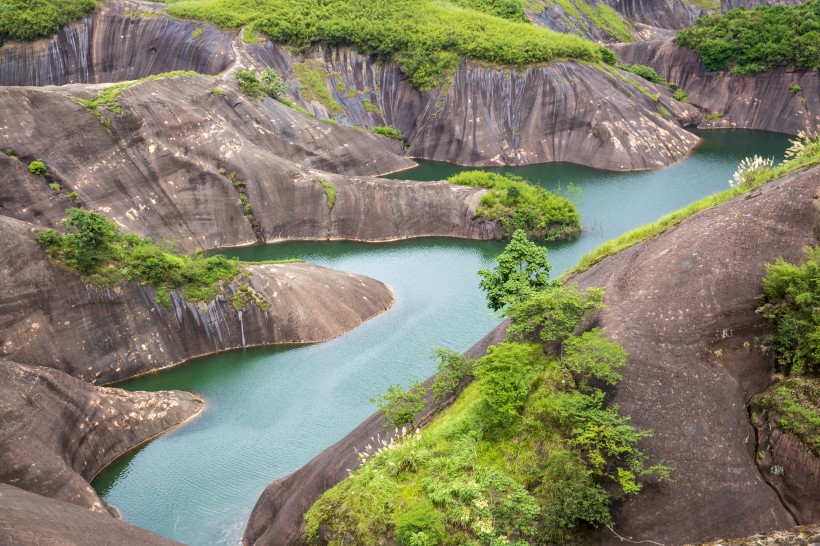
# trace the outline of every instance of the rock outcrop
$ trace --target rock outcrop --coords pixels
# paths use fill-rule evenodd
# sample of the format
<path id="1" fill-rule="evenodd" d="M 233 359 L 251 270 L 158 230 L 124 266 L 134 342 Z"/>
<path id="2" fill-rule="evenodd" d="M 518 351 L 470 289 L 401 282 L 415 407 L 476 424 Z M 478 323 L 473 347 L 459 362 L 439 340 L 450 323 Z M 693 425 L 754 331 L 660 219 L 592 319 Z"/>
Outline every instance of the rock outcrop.
<path id="1" fill-rule="evenodd" d="M 132 526 L 110 517 L 92 512 L 80 507 L 34 494 L 10 485 L 0 483 L 0 541 L 18 546 L 66 545 L 99 546 L 110 546 L 114 544 L 122 546 L 175 546 L 180 544 Z"/>
<path id="2" fill-rule="evenodd" d="M 365 277 L 300 263 L 247 266 L 247 278 L 241 280 L 271 304 L 266 312 L 251 302 L 238 312 L 229 299 L 239 285 L 230 283 L 224 296 L 219 296 L 207 305 L 187 302 L 178 293 L 172 292 L 171 309 L 157 305 L 155 289 L 133 282 L 115 287 L 97 287 L 86 285 L 72 272 L 50 260 L 37 243 L 32 225 L 0 216 L 0 355 L 24 364 L 49 366 L 91 383 L 105 384 L 164 368 L 192 358 L 229 349 L 263 345 L 318 342 L 338 336 L 389 308 L 393 301 L 392 291 L 381 282 Z"/>
<path id="3" fill-rule="evenodd" d="M 0 361 L 0 481 L 38 494 L 74 504 L 98 512 L 107 513 L 106 508 L 88 482 L 103 468 L 125 452 L 184 422 L 201 411 L 204 402 L 194 395 L 180 391 L 136 392 L 93 386 L 59 371 L 39 366 L 28 366 L 6 360 Z M 0 521 L 5 520 L 5 511 Z"/>
<path id="4" fill-rule="evenodd" d="M 371 176 L 412 167 L 414 162 L 399 155 L 401 145 L 386 138 L 320 121 L 271 100 L 249 99 L 235 89 L 235 82 L 208 77 L 180 77 L 143 82 L 124 89 L 118 99 L 121 114 L 100 107 L 106 123 L 72 98 L 90 94 L 86 86 L 60 88 L 59 92 L 0 87 L 0 147 L 16 157 L 0 157 L 3 214 L 50 227 L 63 216 L 62 210 L 75 204 L 65 197 L 75 190 L 83 207 L 104 211 L 127 230 L 141 235 L 177 241 L 183 250 L 292 239 L 350 239 L 378 241 L 433 235 L 485 239 L 499 236 L 499 226 L 472 219 L 483 189 L 458 187 L 443 182 L 425 183 L 379 179 Z M 50 169 L 47 177 L 32 176 L 25 166 L 34 159 L 42 159 Z M 321 180 L 337 190 L 332 209 Z M 225 96 L 212 94 L 212 89 L 221 85 L 228 91 Z M 59 183 L 60 193 L 50 190 L 46 182 Z"/>
<path id="5" fill-rule="evenodd" d="M 315 48 L 306 54 L 295 55 L 267 42 L 247 49 L 263 65 L 273 66 L 288 78 L 293 91 L 303 106 L 321 116 L 337 118 L 343 124 L 362 126 L 392 125 L 403 132 L 409 156 L 474 166 L 517 165 L 562 161 L 621 171 L 660 168 L 684 157 L 698 140 L 680 127 L 680 122 L 694 116 L 694 110 L 673 100 L 669 91 L 617 69 L 574 62 L 555 62 L 545 66 L 505 70 L 464 62 L 458 67 L 450 84 L 425 94 L 409 84 L 395 63 L 378 63 L 348 47 Z M 294 66 L 305 66 L 326 75 L 326 87 L 334 103 L 306 102 L 297 82 L 293 80 Z M 662 106 L 674 115 L 663 114 Z"/>
<path id="6" fill-rule="evenodd" d="M 820 524 L 801 526 L 786 530 L 776 531 L 765 533 L 760 533 L 741 538 L 729 539 L 721 539 L 716 541 L 705 543 L 701 543 L 695 546 L 812 546 L 820 542 Z"/>
<path id="7" fill-rule="evenodd" d="M 53 38 L 31 42 L 8 42 L 0 45 L 0 86 L 28 86 L 61 85 L 69 83 L 99 83 L 132 80 L 159 73 L 175 70 L 191 70 L 205 74 L 215 74 L 227 68 L 234 60 L 231 43 L 235 33 L 221 31 L 208 24 L 175 20 L 160 13 L 165 6 L 150 2 L 121 0 L 117 2 L 106 2 L 99 12 L 63 29 Z"/>
<path id="8" fill-rule="evenodd" d="M 649 65 L 664 77 L 687 91 L 690 103 L 700 108 L 705 112 L 719 117 L 705 124 L 704 127 L 757 129 L 784 133 L 795 134 L 799 131 L 817 131 L 820 127 L 820 71 L 812 69 L 776 68 L 770 72 L 749 76 L 732 75 L 727 71 L 710 72 L 705 69 L 699 55 L 690 49 L 677 47 L 671 39 L 660 41 L 615 45 L 613 49 L 623 63 Z M 791 92 L 794 84 L 799 85 L 800 92 Z"/>
<path id="9" fill-rule="evenodd" d="M 799 261 L 804 246 L 817 243 L 818 210 L 815 203 L 820 180 L 820 166 L 796 172 L 730 202 L 702 211 L 669 231 L 614 255 L 572 280 L 584 286 L 603 286 L 608 307 L 597 320 L 608 337 L 622 344 L 631 357 L 613 398 L 637 427 L 653 429 L 655 435 L 642 443 L 650 458 L 675 467 L 674 483 L 646 487 L 640 495 L 614 508 L 615 531 L 633 541 L 650 540 L 671 546 L 696 541 L 790 527 L 797 523 L 762 476 L 756 464 L 755 433 L 745 408 L 750 398 L 769 384 L 768 357 L 753 346 L 754 338 L 766 335 L 768 326 L 754 311 L 765 264 L 779 256 Z M 353 447 L 361 447 L 380 431 L 380 418 L 376 414 L 302 468 L 268 487 L 256 505 L 243 538 L 245 545 L 300 544 L 299 531 L 305 510 L 326 490 L 347 476 L 345 469 L 356 463 Z M 502 324 L 470 351 L 478 357 L 488 345 L 503 339 L 506 324 Z M 605 528 L 595 538 L 598 544 L 622 544 L 622 540 Z M 805 490 L 796 490 L 806 503 L 816 502 L 816 491 L 805 499 Z M 797 484 L 804 469 L 792 473 Z"/>

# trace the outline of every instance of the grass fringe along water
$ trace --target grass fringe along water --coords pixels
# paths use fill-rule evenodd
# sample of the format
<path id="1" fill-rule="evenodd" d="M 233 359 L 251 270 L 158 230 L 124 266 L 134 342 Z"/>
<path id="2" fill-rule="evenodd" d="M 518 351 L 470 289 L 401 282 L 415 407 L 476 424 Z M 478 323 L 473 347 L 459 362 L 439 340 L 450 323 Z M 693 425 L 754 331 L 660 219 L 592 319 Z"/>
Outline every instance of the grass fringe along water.
<path id="1" fill-rule="evenodd" d="M 581 258 L 578 264 L 566 274 L 567 276 L 581 273 L 606 258 L 645 240 L 663 233 L 695 214 L 706 209 L 725 202 L 803 167 L 820 164 L 820 135 L 804 135 L 792 141 L 792 150 L 797 146 L 802 148 L 791 156 L 787 150 L 787 160 L 775 167 L 760 169 L 741 184 L 737 184 L 722 192 L 709 196 L 686 207 L 663 217 L 655 222 L 639 227 L 601 245 Z"/>

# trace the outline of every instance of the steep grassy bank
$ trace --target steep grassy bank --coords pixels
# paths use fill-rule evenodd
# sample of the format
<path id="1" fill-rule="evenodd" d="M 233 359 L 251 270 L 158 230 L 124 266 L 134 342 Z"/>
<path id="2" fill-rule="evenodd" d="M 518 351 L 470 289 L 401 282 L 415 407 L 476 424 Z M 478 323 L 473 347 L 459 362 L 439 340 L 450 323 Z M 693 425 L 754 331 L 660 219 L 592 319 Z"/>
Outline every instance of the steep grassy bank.
<path id="1" fill-rule="evenodd" d="M 38 0 L 33 2 L 24 0 L 0 0 L 0 43 L 5 39 L 11 39 L 30 40 L 49 36 L 55 33 L 63 26 L 75 21 L 97 9 L 99 5 L 99 0 Z"/>
<path id="2" fill-rule="evenodd" d="M 808 135 L 802 134 L 792 142 L 792 147 L 787 151 L 785 160 L 775 167 L 773 163 L 757 162 L 750 159 L 739 167 L 733 179 L 729 181 L 730 188 L 723 192 L 707 197 L 684 208 L 661 218 L 655 222 L 632 230 L 617 238 L 603 244 L 581 258 L 578 264 L 569 274 L 575 274 L 583 272 L 602 260 L 642 241 L 660 234 L 672 228 L 691 216 L 703 210 L 730 200 L 742 194 L 749 192 L 765 183 L 783 176 L 800 168 L 820 163 L 820 134 Z"/>
<path id="3" fill-rule="evenodd" d="M 616 406 L 607 405 L 602 385 L 616 385 L 627 359 L 625 351 L 596 330 L 573 336 L 578 325 L 603 306 L 603 291 L 542 282 L 549 270 L 545 251 L 526 241 L 522 232 L 517 232 L 492 272 L 481 271 L 491 307 L 497 308 L 499 291 L 507 295 L 500 300 L 512 322 L 506 341 L 490 347 L 484 357 L 474 362 L 452 352 L 438 351 L 439 373 L 430 387 L 437 401 L 464 387 L 453 405 L 440 412 L 423 430 L 406 429 L 424 408 L 425 388 L 417 383 L 411 392 L 396 386 L 375 401 L 397 433 L 376 439 L 360 455 L 361 466 L 312 506 L 305 519 L 305 538 L 312 543 L 372 544 L 386 537 L 401 545 L 528 544 L 535 542 L 579 543 L 589 528 L 611 524 L 610 506 L 614 500 L 639 493 L 645 480 L 667 480 L 672 469 L 660 464 L 650 466 L 637 444 L 652 432 L 632 427 Z"/>

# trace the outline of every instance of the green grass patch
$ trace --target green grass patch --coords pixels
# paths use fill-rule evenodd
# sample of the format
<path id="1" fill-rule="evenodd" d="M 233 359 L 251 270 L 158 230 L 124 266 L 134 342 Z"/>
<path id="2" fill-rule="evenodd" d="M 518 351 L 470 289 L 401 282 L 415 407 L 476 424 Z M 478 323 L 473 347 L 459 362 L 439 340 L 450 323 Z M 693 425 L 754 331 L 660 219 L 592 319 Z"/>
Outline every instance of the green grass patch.
<path id="1" fill-rule="evenodd" d="M 788 160 L 771 169 L 762 169 L 744 182 L 724 191 L 707 197 L 661 218 L 657 221 L 635 229 L 605 243 L 582 257 L 577 265 L 567 274 L 575 274 L 585 271 L 605 258 L 647 239 L 665 232 L 698 212 L 730 200 L 751 190 L 800 168 L 820 163 L 820 146 L 816 137 L 804 139 L 807 143 L 790 155 L 787 151 Z M 800 141 L 793 141 L 791 152 Z"/>
<path id="2" fill-rule="evenodd" d="M 700 55 L 705 68 L 712 71 L 730 69 L 733 74 L 749 75 L 768 71 L 777 66 L 790 66 L 808 68 L 820 68 L 820 26 L 817 22 L 820 17 L 820 0 L 809 0 L 798 6 L 776 5 L 772 6 L 760 5 L 751 11 L 740 7 L 721 15 L 700 17 L 692 28 L 682 30 L 675 39 L 678 45 L 692 49 Z"/>
<path id="3" fill-rule="evenodd" d="M 377 126 L 372 129 L 373 133 L 393 139 L 398 140 L 403 140 L 403 133 L 394 127 L 390 126 Z"/>
<path id="4" fill-rule="evenodd" d="M 437 0 L 339 0 L 329 3 L 318 0 L 191 0 L 173 3 L 167 13 L 182 18 L 206 20 L 225 28 L 237 28 L 254 23 L 256 30 L 277 42 L 298 47 L 308 47 L 319 43 L 352 45 L 362 52 L 383 59 L 396 59 L 414 84 L 421 89 L 429 89 L 440 84 L 443 76 L 465 58 L 494 64 L 520 66 L 566 58 L 597 62 L 601 59 L 599 46 L 585 39 L 538 28 L 526 22 L 516 22 L 469 8 L 506 4 L 500 0 L 463 0 L 463 7 Z M 516 12 L 520 8 L 509 2 Z"/>
<path id="5" fill-rule="evenodd" d="M 257 33 L 253 27 L 250 26 L 243 29 L 242 36 L 242 42 L 248 45 L 259 45 L 260 39 Z"/>
<path id="6" fill-rule="evenodd" d="M 201 28 L 195 28 L 191 35 L 191 39 L 194 40 L 198 38 L 198 37 L 202 35 L 203 31 Z"/>
<path id="7" fill-rule="evenodd" d="M 319 182 L 323 187 L 325 194 L 327 198 L 327 207 L 329 211 L 332 211 L 335 205 L 335 203 L 337 192 L 336 188 L 329 182 L 320 178 Z"/>
<path id="8" fill-rule="evenodd" d="M 382 114 L 381 110 L 369 99 L 363 99 L 363 105 L 364 109 L 368 112 L 380 115 Z"/>
<path id="9" fill-rule="evenodd" d="M 548 240 L 560 240 L 572 238 L 580 233 L 580 216 L 572 202 L 565 198 L 551 193 L 541 187 L 530 184 L 522 178 L 511 174 L 501 174 L 482 171 L 466 171 L 448 178 L 449 183 L 467 186 L 484 188 L 488 190 L 482 197 L 476 211 L 476 217 L 492 221 L 500 221 L 506 236 L 511 236 L 515 230 L 522 229 L 533 238 Z"/>
<path id="10" fill-rule="evenodd" d="M 763 419 L 758 425 L 765 423 L 767 417 L 771 418 L 774 423 L 783 430 L 794 434 L 816 457 L 820 457 L 820 378 L 816 377 L 794 376 L 786 379 L 774 385 L 764 392 L 756 396 L 751 403 L 752 412 Z"/>
<path id="11" fill-rule="evenodd" d="M 98 108 L 103 107 L 112 112 L 118 114 L 122 113 L 122 109 L 118 102 L 118 98 L 123 90 L 137 84 L 160 79 L 187 76 L 199 76 L 199 73 L 192 71 L 184 71 L 181 70 L 162 73 L 149 76 L 133 81 L 120 83 L 109 86 L 102 90 L 95 100 L 74 99 L 79 103 L 86 107 L 97 115 L 100 115 Z"/>
<path id="12" fill-rule="evenodd" d="M 49 256 L 73 270 L 87 283 L 101 286 L 116 285 L 132 281 L 157 288 L 158 297 L 170 304 L 169 290 L 179 290 L 189 302 L 209 302 L 222 292 L 225 284 L 233 281 L 240 272 L 240 262 L 221 255 L 206 257 L 200 253 L 183 255 L 167 252 L 151 241 L 131 234 L 122 233 L 119 226 L 102 214 L 78 208 L 66 210 L 68 217 L 61 222 L 68 232 L 64 235 L 51 228 L 38 233 L 38 240 Z"/>
<path id="13" fill-rule="evenodd" d="M 301 94 L 303 99 L 307 102 L 315 101 L 321 104 L 332 114 L 339 114 L 343 112 L 342 107 L 335 100 L 327 88 L 326 83 L 330 77 L 330 73 L 319 63 L 315 61 L 307 61 L 293 66 L 294 70 L 299 80 L 302 84 Z"/>
<path id="14" fill-rule="evenodd" d="M 634 40 L 631 32 L 632 26 L 619 15 L 615 10 L 604 4 L 597 4 L 594 8 L 588 4 L 585 0 L 576 0 L 576 5 L 595 27 L 599 28 L 620 42 L 630 42 Z"/>

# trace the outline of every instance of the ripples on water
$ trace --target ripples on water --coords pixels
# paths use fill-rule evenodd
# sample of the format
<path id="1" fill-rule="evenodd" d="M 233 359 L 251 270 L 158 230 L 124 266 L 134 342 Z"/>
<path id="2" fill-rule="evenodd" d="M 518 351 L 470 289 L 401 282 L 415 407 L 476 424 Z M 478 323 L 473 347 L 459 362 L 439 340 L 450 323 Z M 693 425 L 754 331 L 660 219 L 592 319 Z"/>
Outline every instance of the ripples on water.
<path id="1" fill-rule="evenodd" d="M 118 385 L 131 390 L 181 389 L 200 393 L 207 402 L 202 416 L 113 463 L 93 484 L 102 497 L 121 510 L 125 521 L 189 544 L 238 544 L 250 511 L 266 485 L 302 465 L 351 430 L 375 409 L 368 401 L 392 384 L 428 377 L 436 368 L 428 353 L 436 345 L 464 351 L 499 322 L 486 308 L 475 271 L 493 265 L 493 257 L 503 249 L 502 243 L 426 239 L 386 244 L 336 243 L 301 243 L 234 249 L 227 253 L 247 261 L 296 257 L 328 267 L 363 274 L 387 282 L 397 295 L 393 309 L 336 340 L 310 346 L 250 349 L 199 359 L 174 369 Z M 783 135 L 745 131 L 701 132 L 708 139 L 686 160 L 659 171 L 643 173 L 611 173 L 565 164 L 506 169 L 552 189 L 572 182 L 583 190 L 579 204 L 585 231 L 577 241 L 549 246 L 554 274 L 572 267 L 582 255 L 601 243 L 728 186 L 728 181 L 741 158 L 755 153 L 781 158 L 788 143 Z M 392 176 L 420 180 L 438 180 L 465 168 L 424 161 L 419 168 Z"/>

